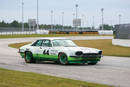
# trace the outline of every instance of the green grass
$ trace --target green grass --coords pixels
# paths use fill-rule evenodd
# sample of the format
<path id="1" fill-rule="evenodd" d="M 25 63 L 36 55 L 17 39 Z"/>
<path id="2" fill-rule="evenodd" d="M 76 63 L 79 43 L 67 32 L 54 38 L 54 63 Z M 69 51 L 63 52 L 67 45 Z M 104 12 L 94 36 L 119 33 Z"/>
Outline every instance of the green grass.
<path id="1" fill-rule="evenodd" d="M 105 35 L 91 34 L 49 34 L 45 35 L 35 34 L 27 35 L 23 34 L 23 35 L 16 34 L 14 35 L 0 35 L 0 39 L 7 38 L 20 38 L 33 37 L 56 37 L 69 36 L 113 36 L 111 35 Z"/>
<path id="2" fill-rule="evenodd" d="M 119 56 L 130 57 L 130 47 L 126 47 L 116 46 L 112 45 L 112 40 L 75 40 L 74 42 L 78 45 L 80 46 L 89 47 L 95 48 L 103 50 L 103 55 L 108 56 Z M 10 44 L 9 46 L 14 48 L 18 48 L 24 45 L 30 43 L 28 42 L 24 42 L 26 43 L 22 43 Z"/>
<path id="3" fill-rule="evenodd" d="M 18 48 L 16 49 L 20 48 L 20 47 L 30 43 L 32 42 L 22 42 L 24 43 L 18 43 L 10 44 L 7 46 L 14 48 Z"/>
<path id="4" fill-rule="evenodd" d="M 116 46 L 112 45 L 112 40 L 81 40 L 77 41 L 74 41 L 77 45 L 86 47 L 90 47 L 100 49 L 103 51 L 103 55 L 108 56 L 119 56 L 130 57 L 130 47 L 126 47 Z"/>
<path id="5" fill-rule="evenodd" d="M 0 68 L 0 87 L 113 87 L 115 86 L 101 85 L 103 84 L 90 83 L 82 81 L 68 79 L 55 77 L 53 76 L 39 74 L 28 72 L 23 72 L 11 70 L 3 69 Z"/>

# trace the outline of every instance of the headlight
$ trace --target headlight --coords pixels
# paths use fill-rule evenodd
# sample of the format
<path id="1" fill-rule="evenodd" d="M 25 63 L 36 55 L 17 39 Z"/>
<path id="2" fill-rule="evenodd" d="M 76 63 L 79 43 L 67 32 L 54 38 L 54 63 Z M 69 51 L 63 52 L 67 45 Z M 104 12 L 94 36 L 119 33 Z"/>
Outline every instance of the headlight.
<path id="1" fill-rule="evenodd" d="M 19 49 L 19 52 L 24 52 L 24 49 Z"/>
<path id="2" fill-rule="evenodd" d="M 99 51 L 99 54 L 102 55 L 102 51 Z"/>
<path id="3" fill-rule="evenodd" d="M 83 52 L 82 51 L 78 51 L 74 54 L 78 56 L 79 56 L 83 54 Z"/>

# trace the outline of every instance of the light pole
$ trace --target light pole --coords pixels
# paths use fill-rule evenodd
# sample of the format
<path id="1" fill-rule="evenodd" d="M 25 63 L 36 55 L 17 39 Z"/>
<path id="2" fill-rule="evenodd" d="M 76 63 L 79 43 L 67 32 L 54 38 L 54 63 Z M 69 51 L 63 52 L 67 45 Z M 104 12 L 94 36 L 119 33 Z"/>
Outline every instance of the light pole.
<path id="1" fill-rule="evenodd" d="M 84 27 L 84 15 L 82 13 L 82 27 Z"/>
<path id="2" fill-rule="evenodd" d="M 93 19 L 92 28 L 95 29 L 95 17 L 93 15 Z"/>
<path id="3" fill-rule="evenodd" d="M 111 27 L 111 31 L 113 29 L 112 20 L 110 20 Z"/>
<path id="4" fill-rule="evenodd" d="M 60 13 L 62 14 L 62 31 L 64 28 L 64 12 Z"/>
<path id="5" fill-rule="evenodd" d="M 75 18 L 75 13 L 71 14 L 73 15 L 73 21 Z"/>
<path id="6" fill-rule="evenodd" d="M 51 32 L 53 29 L 53 10 L 51 10 Z"/>
<path id="7" fill-rule="evenodd" d="M 24 4 L 23 0 L 22 1 L 22 33 L 24 30 Z"/>
<path id="8" fill-rule="evenodd" d="M 77 4 L 75 5 L 76 9 L 76 21 L 77 23 L 78 13 L 78 6 L 80 5 Z M 77 24 L 75 27 L 75 31 L 77 31 Z"/>
<path id="9" fill-rule="evenodd" d="M 37 31 L 39 28 L 39 0 L 37 0 Z"/>
<path id="10" fill-rule="evenodd" d="M 78 17 L 78 6 L 80 5 L 77 4 L 75 5 L 76 9 L 76 20 Z"/>
<path id="11" fill-rule="evenodd" d="M 102 7 L 101 11 L 102 15 L 102 30 L 104 30 L 104 17 L 103 13 L 104 9 Z"/>
<path id="12" fill-rule="evenodd" d="M 73 23 L 73 25 L 72 23 L 73 27 L 72 29 L 75 29 L 74 22 L 75 17 L 75 13 L 71 14 L 73 15 L 73 21 L 72 19 Z"/>
<path id="13" fill-rule="evenodd" d="M 122 15 L 121 14 L 117 15 L 119 16 L 119 26 L 121 23 L 121 19 Z"/>

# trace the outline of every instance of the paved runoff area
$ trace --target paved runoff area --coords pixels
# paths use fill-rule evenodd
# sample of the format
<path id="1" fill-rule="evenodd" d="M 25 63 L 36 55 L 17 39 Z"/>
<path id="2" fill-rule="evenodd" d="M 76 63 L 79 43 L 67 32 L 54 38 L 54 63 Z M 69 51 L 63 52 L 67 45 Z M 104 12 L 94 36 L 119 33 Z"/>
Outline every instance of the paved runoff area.
<path id="1" fill-rule="evenodd" d="M 18 53 L 18 49 L 8 47 L 8 44 L 15 43 L 26 42 L 30 41 L 34 41 L 39 38 L 16 38 L 14 39 L 0 39 L 0 67 L 3 68 L 14 70 L 16 70 L 28 72 L 33 72 L 50 75 L 62 77 L 85 81 L 99 83 L 111 85 L 115 85 L 117 87 L 130 87 L 130 58 L 126 57 L 122 57 L 104 56 L 102 59 L 97 65 L 79 65 L 81 64 L 75 65 L 64 65 L 56 64 L 52 62 L 38 62 L 34 64 L 28 64 L 24 62 L 24 58 L 23 60 Z M 112 39 L 112 37 L 110 36 L 78 36 L 74 37 L 70 36 L 72 37 L 67 37 L 74 40 L 86 40 L 86 39 L 90 40 L 99 39 Z"/>

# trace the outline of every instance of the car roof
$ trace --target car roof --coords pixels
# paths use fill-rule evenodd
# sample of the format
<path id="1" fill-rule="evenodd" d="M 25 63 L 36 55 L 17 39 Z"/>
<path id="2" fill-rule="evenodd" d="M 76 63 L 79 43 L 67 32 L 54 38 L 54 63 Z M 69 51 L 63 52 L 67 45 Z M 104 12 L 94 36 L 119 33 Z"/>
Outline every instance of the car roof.
<path id="1" fill-rule="evenodd" d="M 44 38 L 40 38 L 39 40 L 47 39 L 51 40 L 60 39 L 67 39 L 69 38 L 61 37 L 46 37 Z"/>

